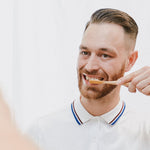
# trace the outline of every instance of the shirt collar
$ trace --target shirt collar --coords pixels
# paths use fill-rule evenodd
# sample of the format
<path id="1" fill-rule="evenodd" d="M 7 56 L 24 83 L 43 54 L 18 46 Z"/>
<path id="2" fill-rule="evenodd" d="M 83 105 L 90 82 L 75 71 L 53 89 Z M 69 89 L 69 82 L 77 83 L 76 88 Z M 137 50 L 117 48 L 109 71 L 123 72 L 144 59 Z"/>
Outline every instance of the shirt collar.
<path id="1" fill-rule="evenodd" d="M 94 116 L 88 113 L 84 107 L 82 105 L 80 101 L 80 100 L 76 101 L 73 101 L 71 105 L 71 109 L 74 117 L 76 121 L 79 125 L 83 124 L 93 118 L 94 118 Z M 122 115 L 124 111 L 126 106 L 125 103 L 126 102 L 119 101 L 118 105 L 110 111 L 100 116 L 99 117 L 105 120 L 108 124 L 113 125 L 117 122 Z"/>

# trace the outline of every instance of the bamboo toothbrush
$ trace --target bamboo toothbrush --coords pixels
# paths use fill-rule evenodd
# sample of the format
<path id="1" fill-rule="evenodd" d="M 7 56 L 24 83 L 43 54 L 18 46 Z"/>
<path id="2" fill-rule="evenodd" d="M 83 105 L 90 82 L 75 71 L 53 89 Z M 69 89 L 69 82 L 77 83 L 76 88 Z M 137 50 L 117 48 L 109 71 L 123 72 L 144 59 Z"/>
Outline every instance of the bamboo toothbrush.
<path id="1" fill-rule="evenodd" d="M 107 81 L 95 80 L 93 79 L 88 81 L 92 84 L 105 84 L 118 85 L 118 82 L 116 81 Z M 128 87 L 129 85 L 129 83 L 122 84 L 125 86 Z"/>

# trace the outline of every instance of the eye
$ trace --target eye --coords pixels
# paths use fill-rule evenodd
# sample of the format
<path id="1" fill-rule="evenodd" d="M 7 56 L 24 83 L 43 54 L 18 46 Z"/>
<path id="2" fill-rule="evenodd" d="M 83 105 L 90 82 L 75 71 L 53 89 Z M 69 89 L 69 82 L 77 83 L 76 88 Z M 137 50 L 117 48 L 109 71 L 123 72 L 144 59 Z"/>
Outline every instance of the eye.
<path id="1" fill-rule="evenodd" d="M 81 54 L 85 56 L 89 55 L 89 52 L 85 51 L 81 51 Z"/>
<path id="2" fill-rule="evenodd" d="M 112 56 L 105 54 L 100 55 L 104 58 L 110 58 Z"/>

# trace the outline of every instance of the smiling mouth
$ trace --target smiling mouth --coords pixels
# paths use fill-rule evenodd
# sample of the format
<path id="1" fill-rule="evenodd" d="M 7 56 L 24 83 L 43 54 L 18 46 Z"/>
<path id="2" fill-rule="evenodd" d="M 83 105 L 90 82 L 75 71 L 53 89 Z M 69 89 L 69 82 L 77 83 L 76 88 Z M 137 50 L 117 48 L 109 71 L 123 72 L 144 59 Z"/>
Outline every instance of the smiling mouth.
<path id="1" fill-rule="evenodd" d="M 94 80 L 95 82 L 95 80 L 99 81 L 103 81 L 104 79 L 104 77 L 97 77 L 90 75 L 90 76 L 84 73 L 83 74 L 83 78 L 87 81 L 92 80 L 90 81 Z"/>

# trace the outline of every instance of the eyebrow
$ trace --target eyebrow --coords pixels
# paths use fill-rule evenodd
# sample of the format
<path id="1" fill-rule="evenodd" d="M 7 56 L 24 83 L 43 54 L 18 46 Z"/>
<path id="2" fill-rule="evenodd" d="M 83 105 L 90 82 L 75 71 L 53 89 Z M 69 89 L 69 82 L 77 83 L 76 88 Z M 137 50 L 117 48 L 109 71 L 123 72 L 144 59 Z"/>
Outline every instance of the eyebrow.
<path id="1" fill-rule="evenodd" d="M 109 52 L 113 54 L 116 54 L 116 51 L 110 48 L 101 48 L 98 50 Z"/>
<path id="2" fill-rule="evenodd" d="M 88 50 L 89 49 L 85 46 L 81 45 L 79 47 L 80 51 L 82 49 Z"/>
<path id="3" fill-rule="evenodd" d="M 116 54 L 116 51 L 111 48 L 100 48 L 97 50 L 102 51 L 109 52 L 113 54 Z M 80 51 L 82 49 L 89 50 L 89 48 L 83 45 L 80 45 L 79 47 Z"/>

